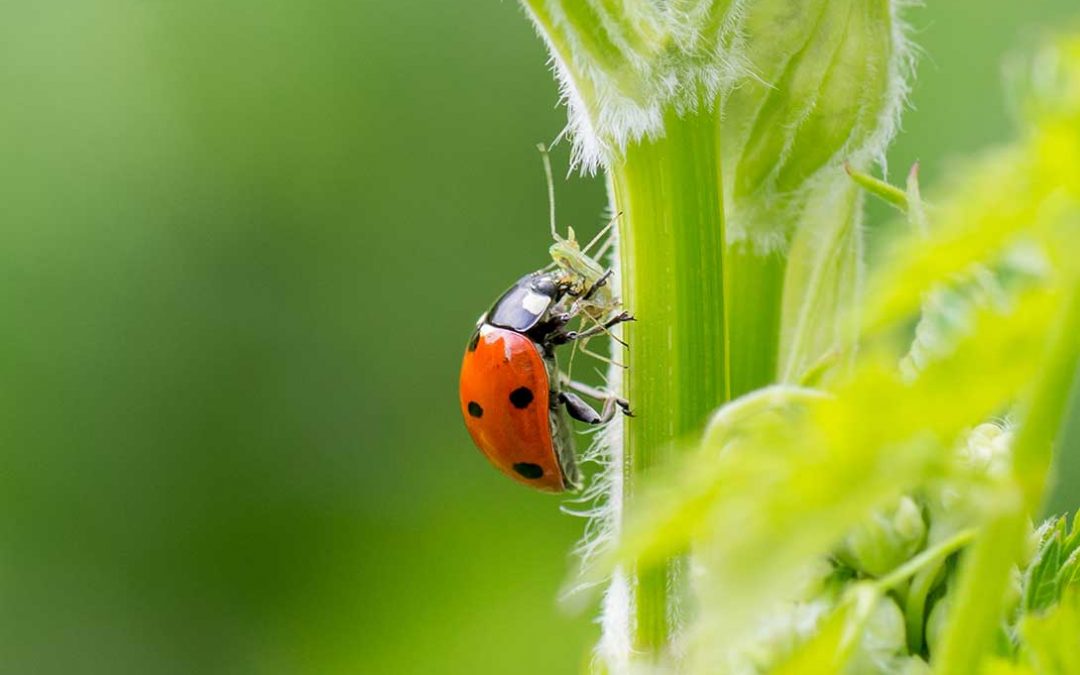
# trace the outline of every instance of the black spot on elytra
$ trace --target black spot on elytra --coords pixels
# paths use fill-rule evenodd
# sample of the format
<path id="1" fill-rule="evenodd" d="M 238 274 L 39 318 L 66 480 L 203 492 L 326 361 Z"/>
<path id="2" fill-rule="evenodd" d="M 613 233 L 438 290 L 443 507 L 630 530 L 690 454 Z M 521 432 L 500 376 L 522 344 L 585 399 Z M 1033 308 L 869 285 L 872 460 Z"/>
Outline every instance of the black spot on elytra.
<path id="1" fill-rule="evenodd" d="M 512 468 L 522 476 L 527 479 L 537 479 L 543 477 L 543 469 L 538 465 L 531 463 L 515 463 Z"/>
<path id="2" fill-rule="evenodd" d="M 478 342 L 480 338 L 480 331 L 478 327 L 473 333 L 468 344 L 467 348 L 469 352 L 475 351 L 478 345 Z"/>
<path id="3" fill-rule="evenodd" d="M 480 418 L 483 414 L 483 409 L 476 401 L 471 401 L 467 404 L 467 408 L 470 415 L 475 418 Z"/>
<path id="4" fill-rule="evenodd" d="M 512 404 L 519 409 L 524 409 L 533 401 L 534 397 L 533 392 L 527 387 L 519 387 L 510 393 L 509 398 Z"/>

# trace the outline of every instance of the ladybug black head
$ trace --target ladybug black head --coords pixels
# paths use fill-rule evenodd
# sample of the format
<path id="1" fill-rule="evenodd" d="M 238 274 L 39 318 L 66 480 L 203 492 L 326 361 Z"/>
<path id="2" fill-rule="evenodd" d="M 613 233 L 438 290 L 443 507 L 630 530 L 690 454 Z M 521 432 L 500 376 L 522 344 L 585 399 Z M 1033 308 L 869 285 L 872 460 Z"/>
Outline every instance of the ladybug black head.
<path id="1" fill-rule="evenodd" d="M 492 325 L 522 333 L 526 333 L 545 321 L 552 307 L 561 299 L 566 289 L 552 274 L 534 272 L 520 279 L 497 300 L 487 314 L 486 321 Z"/>

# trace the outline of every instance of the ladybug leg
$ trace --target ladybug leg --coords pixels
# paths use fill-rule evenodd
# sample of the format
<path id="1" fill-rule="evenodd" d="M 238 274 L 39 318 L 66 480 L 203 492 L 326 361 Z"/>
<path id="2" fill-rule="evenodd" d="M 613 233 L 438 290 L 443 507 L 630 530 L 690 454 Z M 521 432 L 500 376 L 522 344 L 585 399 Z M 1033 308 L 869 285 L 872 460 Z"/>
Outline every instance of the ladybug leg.
<path id="1" fill-rule="evenodd" d="M 574 318 L 574 314 L 569 312 L 560 312 L 558 313 L 554 313 L 550 315 L 548 323 L 556 330 L 561 329 Z"/>
<path id="2" fill-rule="evenodd" d="M 572 418 L 591 425 L 597 425 L 606 423 L 613 419 L 617 410 L 628 416 L 632 416 L 627 401 L 610 395 L 604 399 L 603 410 L 599 413 L 581 398 L 572 392 L 560 392 L 558 398 Z"/>
<path id="3" fill-rule="evenodd" d="M 572 341 L 591 337 L 601 333 L 605 333 L 612 327 L 620 323 L 634 320 L 634 318 L 630 313 L 623 311 L 604 322 L 582 331 L 570 331 L 555 333 L 549 337 L 548 342 L 554 346 L 565 344 Z"/>
<path id="4" fill-rule="evenodd" d="M 599 424 L 602 420 L 600 413 L 597 413 L 591 406 L 578 396 L 570 392 L 560 392 L 558 395 L 558 401 L 564 406 L 568 413 L 573 419 L 589 424 Z"/>
<path id="5" fill-rule="evenodd" d="M 597 416 L 605 421 L 612 418 L 616 409 L 620 410 L 626 416 L 634 416 L 632 412 L 628 401 L 608 391 L 591 387 L 563 376 L 560 380 L 563 386 L 569 389 L 573 389 L 585 395 L 595 399 L 604 401 L 604 412 Z M 572 397 L 592 411 L 582 399 L 571 392 L 563 391 L 558 395 L 561 402 L 564 396 Z"/>
<path id="6" fill-rule="evenodd" d="M 599 413 L 576 394 L 569 392 L 560 392 L 558 398 L 572 418 L 591 425 L 598 425 L 606 423 L 613 419 L 617 410 L 628 416 L 633 416 L 626 401 L 613 396 L 605 397 L 603 410 Z"/>
<path id="7" fill-rule="evenodd" d="M 631 411 L 629 402 L 625 399 L 611 395 L 605 400 L 605 409 L 610 409 L 609 417 L 614 417 L 615 411 L 617 409 L 625 416 L 630 417 L 634 417 L 634 413 Z"/>

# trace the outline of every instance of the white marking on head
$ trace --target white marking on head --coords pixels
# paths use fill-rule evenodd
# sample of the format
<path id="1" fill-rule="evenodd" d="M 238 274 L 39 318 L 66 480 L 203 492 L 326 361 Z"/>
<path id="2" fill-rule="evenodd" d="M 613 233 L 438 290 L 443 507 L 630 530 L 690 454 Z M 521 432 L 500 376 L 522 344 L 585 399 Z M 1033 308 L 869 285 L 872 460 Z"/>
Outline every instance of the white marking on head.
<path id="1" fill-rule="evenodd" d="M 530 313 L 535 315 L 539 315 L 544 312 L 550 302 L 550 298 L 546 295 L 540 294 L 530 290 L 522 300 L 521 304 L 524 309 Z"/>

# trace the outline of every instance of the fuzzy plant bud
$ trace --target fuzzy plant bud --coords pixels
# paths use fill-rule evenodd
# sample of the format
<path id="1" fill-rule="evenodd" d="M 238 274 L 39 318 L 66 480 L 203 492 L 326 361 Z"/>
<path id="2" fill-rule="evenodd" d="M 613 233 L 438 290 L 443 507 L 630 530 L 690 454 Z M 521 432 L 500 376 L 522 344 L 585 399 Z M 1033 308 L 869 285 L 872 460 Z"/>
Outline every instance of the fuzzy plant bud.
<path id="1" fill-rule="evenodd" d="M 735 225 L 752 238 L 785 233 L 768 231 L 791 222 L 791 210 L 799 208 L 803 191 L 827 168 L 837 168 L 844 160 L 863 166 L 880 155 L 892 133 L 903 89 L 904 43 L 898 32 L 892 4 L 884 1 L 817 0 L 795 3 L 779 0 L 746 3 L 740 57 L 751 75 L 730 92 L 724 103 L 723 127 L 726 195 L 732 205 Z M 840 178 L 835 171 L 828 171 L 828 179 Z"/>
<path id="2" fill-rule="evenodd" d="M 978 426 L 970 433 L 965 444 L 961 447 L 960 458 L 969 470 L 992 479 L 1000 479 L 1008 476 L 1011 465 L 1011 455 L 1012 433 L 1007 429 L 995 423 L 987 423 Z"/>
<path id="3" fill-rule="evenodd" d="M 905 496 L 892 509 L 875 513 L 870 520 L 862 524 L 847 536 L 837 555 L 844 563 L 861 572 L 874 576 L 881 576 L 901 564 L 919 550 L 925 539 L 927 529 L 919 506 L 910 498 Z"/>
<path id="4" fill-rule="evenodd" d="M 960 443 L 954 456 L 955 470 L 959 478 L 963 479 L 963 485 L 992 485 L 1006 479 L 1011 472 L 1013 433 L 1008 427 L 995 423 L 985 423 L 973 428 Z M 929 541 L 934 542 L 941 541 L 956 533 L 977 523 L 981 504 L 984 499 L 992 499 L 993 492 L 982 498 L 983 492 L 964 488 L 954 483 L 939 484 L 928 492 L 926 502 L 930 524 Z"/>

